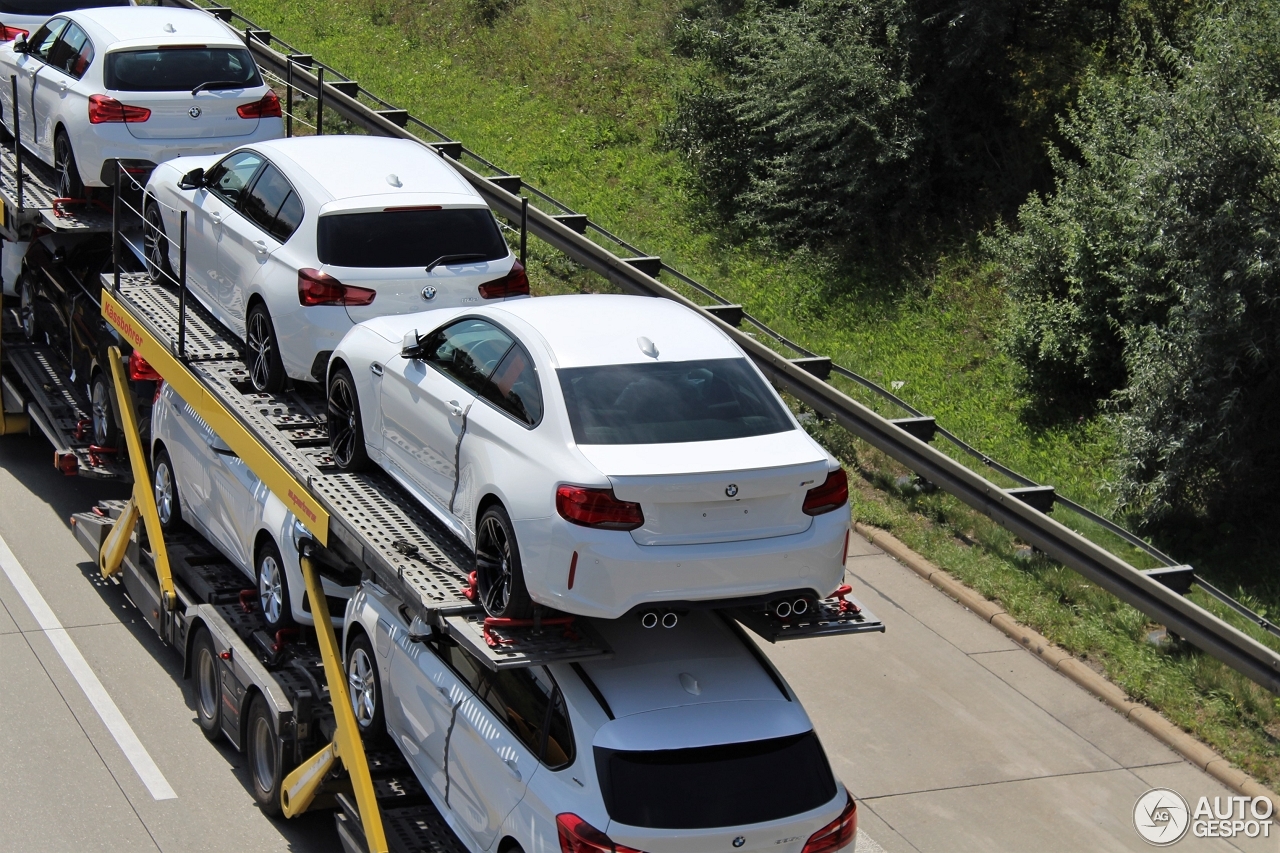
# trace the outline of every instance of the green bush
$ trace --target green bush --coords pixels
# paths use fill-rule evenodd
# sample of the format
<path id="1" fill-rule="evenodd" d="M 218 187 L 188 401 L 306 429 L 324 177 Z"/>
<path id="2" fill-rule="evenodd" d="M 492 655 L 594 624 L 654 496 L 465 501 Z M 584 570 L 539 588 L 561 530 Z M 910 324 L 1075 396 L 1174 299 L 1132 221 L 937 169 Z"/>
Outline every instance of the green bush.
<path id="1" fill-rule="evenodd" d="M 1245 4 L 1206 15 L 1185 50 L 1165 43 L 1150 51 L 1138 50 L 1126 75 L 1088 74 L 1076 107 L 1063 122 L 1064 136 L 1079 153 L 1078 160 L 1056 155 L 1057 190 L 1046 199 L 1031 199 L 1019 212 L 1020 231 L 1000 231 L 993 246 L 1004 264 L 1012 307 L 1006 349 L 1025 370 L 1026 385 L 1043 407 L 1070 399 L 1108 400 L 1121 432 L 1120 502 L 1150 520 L 1274 505 L 1280 460 L 1280 328 L 1277 324 L 1280 248 L 1280 13 L 1270 4 Z"/>

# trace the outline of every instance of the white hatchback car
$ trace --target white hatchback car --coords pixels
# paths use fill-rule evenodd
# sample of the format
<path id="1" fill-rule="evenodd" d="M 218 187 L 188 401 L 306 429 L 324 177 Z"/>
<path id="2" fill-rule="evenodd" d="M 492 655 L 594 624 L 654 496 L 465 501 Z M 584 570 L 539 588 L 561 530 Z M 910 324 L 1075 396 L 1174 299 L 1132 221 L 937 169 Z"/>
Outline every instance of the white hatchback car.
<path id="1" fill-rule="evenodd" d="M 20 35 L 26 38 L 48 20 L 51 16 L 78 9 L 117 6 L 127 6 L 138 5 L 132 0 L 0 0 L 0 41 L 11 41 Z"/>
<path id="2" fill-rule="evenodd" d="M 310 535 L 286 507 L 168 384 L 163 384 L 152 410 L 151 430 L 154 491 L 161 523 L 166 529 L 183 520 L 212 543 L 254 583 L 263 618 L 271 629 L 314 624 L 299 563 L 298 542 Z M 357 586 L 343 586 L 328 577 L 321 577 L 331 614 L 340 618 Z"/>
<path id="3" fill-rule="evenodd" d="M 784 680 L 740 629 L 711 611 L 691 611 L 673 630 L 645 630 L 638 619 L 591 622 L 615 652 L 612 659 L 491 672 L 451 639 L 405 622 L 397 600 L 367 583 L 350 603 L 345 633 L 345 660 L 354 711 L 368 740 L 386 731 L 402 751 L 436 807 L 471 850 L 583 853 L 755 853 L 831 853 L 853 845 L 857 827 L 856 803 L 835 776 L 807 714 Z"/>
<path id="4" fill-rule="evenodd" d="M 765 378 L 728 336 L 694 312 L 668 300 L 632 296 L 574 295 L 521 300 L 479 309 L 454 309 L 368 321 L 352 329 L 332 355 L 328 382 L 328 420 L 333 457 L 340 467 L 355 471 L 372 461 L 385 469 L 476 551 L 477 595 L 492 616 L 525 617 L 536 603 L 580 615 L 615 618 L 637 606 L 696 601 L 826 597 L 840 584 L 849 523 L 847 475 L 835 460 L 803 430 Z"/>
<path id="5" fill-rule="evenodd" d="M 19 128 L 23 144 L 58 172 L 58 193 L 65 198 L 84 198 L 85 188 L 113 185 L 116 160 L 134 172 L 145 172 L 161 161 L 184 154 L 216 153 L 246 142 L 283 136 L 280 101 L 264 82 L 248 50 L 230 27 L 202 11 L 170 8 L 122 7 L 83 9 L 52 17 L 31 36 L 0 45 L 0 118 L 11 133 L 14 113 L 9 76 L 18 76 Z"/>
<path id="6" fill-rule="evenodd" d="M 430 308 L 475 305 L 529 294 L 527 276 L 506 243 L 493 214 L 475 190 L 435 152 L 413 141 L 355 135 L 287 138 L 243 147 L 221 158 L 179 158 L 157 168 L 148 182 L 146 253 L 154 276 L 177 267 L 178 214 L 187 212 L 188 282 L 197 297 L 248 344 L 251 378 L 257 390 L 280 390 L 286 377 L 323 382 L 328 357 L 351 325 L 376 316 L 417 312 Z"/>

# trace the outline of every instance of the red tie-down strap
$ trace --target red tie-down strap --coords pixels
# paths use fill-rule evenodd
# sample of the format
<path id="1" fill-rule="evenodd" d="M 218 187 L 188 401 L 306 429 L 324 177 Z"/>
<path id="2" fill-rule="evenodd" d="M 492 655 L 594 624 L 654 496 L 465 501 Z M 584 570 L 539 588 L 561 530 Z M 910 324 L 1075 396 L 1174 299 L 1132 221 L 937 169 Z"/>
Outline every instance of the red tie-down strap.
<path id="1" fill-rule="evenodd" d="M 486 617 L 483 626 L 483 637 L 487 645 L 492 648 L 497 648 L 504 645 L 514 645 L 516 640 L 508 638 L 502 638 L 494 634 L 491 629 L 502 628 L 533 627 L 537 624 L 543 626 L 560 626 L 564 628 L 562 635 L 566 640 L 576 641 L 580 638 L 573 626 L 576 617 L 570 616 L 544 618 L 540 620 L 493 617 Z"/>
<path id="2" fill-rule="evenodd" d="M 852 593 L 852 587 L 848 584 L 843 584 L 835 590 L 831 597 L 839 600 L 839 611 L 843 614 L 857 615 L 861 613 L 861 609 L 854 603 L 844 597 Z"/>
<path id="3" fill-rule="evenodd" d="M 245 614 L 251 612 L 251 608 L 249 602 L 258 598 L 258 592 L 256 589 L 242 589 L 239 594 L 239 603 L 242 610 Z"/>

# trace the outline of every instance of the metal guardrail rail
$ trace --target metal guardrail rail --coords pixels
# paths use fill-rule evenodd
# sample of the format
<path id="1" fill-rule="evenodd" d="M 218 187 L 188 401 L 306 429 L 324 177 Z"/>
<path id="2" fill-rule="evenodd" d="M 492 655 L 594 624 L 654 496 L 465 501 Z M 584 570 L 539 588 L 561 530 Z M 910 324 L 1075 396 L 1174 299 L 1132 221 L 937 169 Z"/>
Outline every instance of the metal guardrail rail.
<path id="1" fill-rule="evenodd" d="M 161 0 L 171 5 L 206 11 L 243 29 L 245 41 L 262 67 L 368 133 L 417 141 L 454 160 L 453 166 L 501 216 L 513 221 L 524 219 L 528 232 L 628 293 L 668 298 L 698 311 L 716 323 L 747 352 L 771 380 L 810 407 L 1011 531 L 1014 535 L 1067 566 L 1270 691 L 1280 695 L 1280 654 L 1180 594 L 1193 582 L 1262 629 L 1280 637 L 1280 628 L 1215 588 L 1129 531 L 1001 464 L 954 436 L 891 392 L 845 368 L 835 365 L 772 329 L 705 286 L 599 226 L 546 193 L 523 182 L 425 122 L 361 87 L 358 82 L 305 54 L 229 8 L 190 0 Z M 1056 503 L 1139 548 L 1166 567 L 1147 573 L 1048 516 Z M 889 420 L 824 380 L 832 371 L 909 413 L 909 419 Z M 936 435 L 1019 486 L 1006 490 L 927 443 Z M 700 306 L 657 279 L 664 273 L 718 303 L 712 306 Z M 792 360 L 736 328 L 741 320 L 800 356 Z M 588 231 L 630 254 L 625 258 L 589 238 Z M 548 213 L 521 197 L 524 190 L 559 213 Z"/>

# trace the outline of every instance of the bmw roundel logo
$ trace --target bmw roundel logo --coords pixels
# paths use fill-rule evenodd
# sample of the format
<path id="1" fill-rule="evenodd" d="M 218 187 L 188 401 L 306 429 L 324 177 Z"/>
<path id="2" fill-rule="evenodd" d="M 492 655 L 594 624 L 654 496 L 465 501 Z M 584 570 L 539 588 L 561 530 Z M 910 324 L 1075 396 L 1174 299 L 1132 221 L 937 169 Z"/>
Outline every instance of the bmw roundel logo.
<path id="1" fill-rule="evenodd" d="M 745 837 L 741 836 L 733 838 L 732 844 L 734 848 L 741 848 L 745 843 Z"/>
<path id="2" fill-rule="evenodd" d="M 735 484 L 731 484 L 726 487 L 725 491 L 725 495 L 731 498 L 736 496 L 738 492 L 738 486 Z"/>
<path id="3" fill-rule="evenodd" d="M 197 106 L 193 106 L 188 111 L 190 116 L 194 119 L 199 118 L 202 113 L 201 108 Z"/>
<path id="4" fill-rule="evenodd" d="M 437 291 L 435 287 L 427 284 L 421 291 L 421 296 L 424 300 L 429 301 L 436 297 Z"/>

